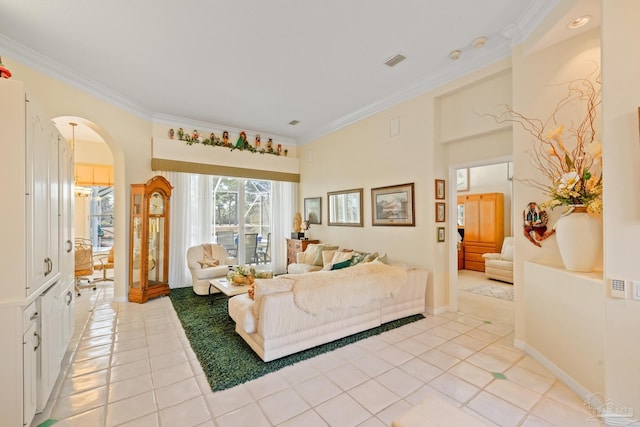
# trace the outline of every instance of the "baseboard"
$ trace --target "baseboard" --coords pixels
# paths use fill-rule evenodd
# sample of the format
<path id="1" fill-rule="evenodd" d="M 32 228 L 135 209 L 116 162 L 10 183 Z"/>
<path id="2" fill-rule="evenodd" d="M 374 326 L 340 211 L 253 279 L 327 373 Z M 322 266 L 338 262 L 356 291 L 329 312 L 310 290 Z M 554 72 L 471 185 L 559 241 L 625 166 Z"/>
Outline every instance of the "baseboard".
<path id="1" fill-rule="evenodd" d="M 424 311 L 428 314 L 435 315 L 439 315 L 449 311 L 449 306 L 444 306 L 442 307 L 432 308 L 428 308 Z"/>
<path id="2" fill-rule="evenodd" d="M 594 392 L 588 390 L 561 369 L 537 350 L 521 340 L 513 340 L 514 347 L 524 351 L 527 354 L 533 358 L 553 374 L 574 392 L 579 395 L 582 399 L 586 399 L 594 393 Z"/>

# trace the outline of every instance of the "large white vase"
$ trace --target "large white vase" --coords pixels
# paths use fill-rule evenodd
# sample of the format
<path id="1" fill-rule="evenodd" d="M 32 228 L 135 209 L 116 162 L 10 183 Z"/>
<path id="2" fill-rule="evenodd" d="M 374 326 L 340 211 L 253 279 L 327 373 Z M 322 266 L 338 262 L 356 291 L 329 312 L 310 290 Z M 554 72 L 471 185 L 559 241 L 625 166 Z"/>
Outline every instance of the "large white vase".
<path id="1" fill-rule="evenodd" d="M 588 213 L 585 206 L 575 206 L 573 212 L 560 218 L 556 225 L 556 239 L 562 259 L 564 265 L 567 270 L 579 272 L 592 272 L 598 260 L 598 256 L 601 252 L 602 244 L 602 225 L 600 220 L 597 215 Z"/>

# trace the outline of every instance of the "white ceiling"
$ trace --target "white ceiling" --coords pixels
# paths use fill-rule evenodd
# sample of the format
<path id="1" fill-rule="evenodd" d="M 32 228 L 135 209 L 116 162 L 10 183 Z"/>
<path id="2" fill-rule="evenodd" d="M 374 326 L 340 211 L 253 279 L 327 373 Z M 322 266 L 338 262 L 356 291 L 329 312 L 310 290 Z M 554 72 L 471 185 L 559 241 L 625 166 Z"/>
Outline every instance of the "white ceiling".
<path id="1" fill-rule="evenodd" d="M 529 34 L 551 9 L 563 0 L 331 0 L 316 2 L 293 0 L 206 0 L 165 1 L 0 0 L 0 55 L 11 58 L 87 90 L 134 113 L 171 126 L 203 122 L 202 129 L 226 126 L 283 138 L 300 144 L 509 55 L 511 42 Z M 392 69 L 384 65 L 385 61 L 399 52 L 408 58 Z M 484 48 L 474 49 L 469 45 L 478 36 L 488 37 Z M 458 61 L 449 60 L 449 52 L 458 48 L 463 53 Z M 287 124 L 293 120 L 301 121 L 296 127 Z"/>

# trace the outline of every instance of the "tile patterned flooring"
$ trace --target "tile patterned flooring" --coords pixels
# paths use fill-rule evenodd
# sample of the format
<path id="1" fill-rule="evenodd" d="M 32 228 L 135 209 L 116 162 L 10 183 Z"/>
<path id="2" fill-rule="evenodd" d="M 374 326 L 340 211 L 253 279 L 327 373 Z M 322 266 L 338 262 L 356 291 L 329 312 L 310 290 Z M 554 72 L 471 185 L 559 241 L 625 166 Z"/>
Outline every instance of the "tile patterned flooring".
<path id="1" fill-rule="evenodd" d="M 512 346 L 512 328 L 463 313 L 448 313 L 437 316 L 428 315 L 425 319 L 308 360 L 228 390 L 212 393 L 168 298 L 159 298 L 142 305 L 112 302 L 112 284 L 103 282 L 96 291 L 85 289 L 76 301 L 76 331 L 65 360 L 65 367 L 45 411 L 36 417 L 32 426 L 36 426 L 48 419 L 60 420 L 54 426 L 211 426 L 220 427 L 305 426 L 368 427 L 389 426 L 394 419 L 431 394 L 436 394 L 491 426 L 595 426 L 581 399 L 539 364 Z"/>

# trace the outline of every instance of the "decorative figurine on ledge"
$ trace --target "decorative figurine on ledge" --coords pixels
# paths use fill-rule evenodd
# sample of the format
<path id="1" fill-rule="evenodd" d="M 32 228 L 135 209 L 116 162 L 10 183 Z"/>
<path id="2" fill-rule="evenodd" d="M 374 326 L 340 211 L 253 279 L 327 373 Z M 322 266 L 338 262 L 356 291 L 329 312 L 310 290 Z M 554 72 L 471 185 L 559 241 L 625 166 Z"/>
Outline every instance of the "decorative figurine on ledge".
<path id="1" fill-rule="evenodd" d="M 225 147 L 229 146 L 229 135 L 228 131 L 224 130 L 223 133 L 222 140 L 223 138 L 223 144 Z"/>
<path id="2" fill-rule="evenodd" d="M 282 153 L 282 146 L 283 145 L 279 144 L 277 146 L 277 154 L 279 157 Z"/>
<path id="3" fill-rule="evenodd" d="M 256 134 L 255 139 L 255 148 L 258 149 L 260 148 L 261 142 L 261 138 L 260 134 Z"/>
<path id="4" fill-rule="evenodd" d="M 243 131 L 240 132 L 235 148 L 244 149 L 248 147 L 249 144 L 247 138 L 246 133 Z"/>
<path id="5" fill-rule="evenodd" d="M 270 152 L 274 151 L 273 150 L 273 143 L 272 138 L 269 138 L 267 144 L 267 150 Z"/>
<path id="6" fill-rule="evenodd" d="M 529 202 L 527 209 L 523 210 L 524 234 L 530 242 L 539 247 L 541 247 L 540 242 L 546 239 L 555 233 L 555 228 L 547 232 L 548 215 L 545 210 L 539 208 L 536 202 Z"/>
<path id="7" fill-rule="evenodd" d="M 179 141 L 184 139 L 184 130 L 181 128 L 179 128 L 177 132 L 178 136 Z"/>
<path id="8" fill-rule="evenodd" d="M 2 59 L 0 56 L 0 78 L 8 79 L 11 78 L 12 74 L 7 68 L 6 69 L 2 63 Z"/>
<path id="9" fill-rule="evenodd" d="M 172 128 L 168 131 L 168 135 L 170 139 L 174 139 L 174 137 L 175 133 L 173 128 Z"/>

